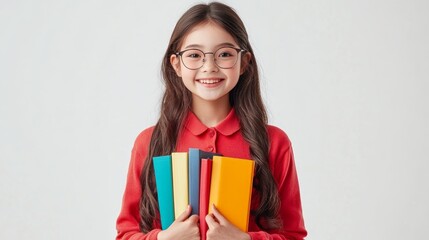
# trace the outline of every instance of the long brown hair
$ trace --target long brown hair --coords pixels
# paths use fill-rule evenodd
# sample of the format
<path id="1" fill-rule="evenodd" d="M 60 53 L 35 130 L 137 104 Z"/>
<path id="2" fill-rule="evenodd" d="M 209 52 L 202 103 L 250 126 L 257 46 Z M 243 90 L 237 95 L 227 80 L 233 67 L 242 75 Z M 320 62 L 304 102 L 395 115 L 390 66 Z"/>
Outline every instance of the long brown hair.
<path id="1" fill-rule="evenodd" d="M 177 76 L 170 62 L 170 56 L 178 51 L 185 36 L 193 27 L 204 22 L 212 22 L 219 25 L 231 35 L 241 48 L 251 53 L 251 58 L 244 72 L 236 85 L 229 94 L 230 104 L 235 110 L 237 116 L 240 121 L 241 133 L 250 146 L 250 154 L 256 165 L 254 187 L 260 193 L 259 206 L 252 214 L 255 216 L 256 222 L 261 229 L 274 229 L 282 226 L 278 214 L 280 202 L 275 182 L 268 164 L 269 140 L 267 130 L 267 116 L 260 92 L 258 69 L 252 48 L 249 42 L 247 33 L 243 23 L 234 10 L 228 6 L 217 2 L 206 4 L 198 4 L 186 11 L 178 21 L 171 36 L 169 44 L 164 56 L 161 70 L 165 87 L 165 91 L 162 100 L 159 120 L 154 128 L 150 143 L 148 155 L 143 166 L 141 177 L 142 193 L 140 204 L 140 216 L 141 220 L 140 227 L 143 232 L 149 232 L 153 227 L 153 221 L 158 220 L 158 204 L 152 160 L 152 156 L 167 155 L 175 150 L 177 139 L 185 117 L 190 109 L 192 101 L 191 94 L 184 85 L 181 78 Z"/>

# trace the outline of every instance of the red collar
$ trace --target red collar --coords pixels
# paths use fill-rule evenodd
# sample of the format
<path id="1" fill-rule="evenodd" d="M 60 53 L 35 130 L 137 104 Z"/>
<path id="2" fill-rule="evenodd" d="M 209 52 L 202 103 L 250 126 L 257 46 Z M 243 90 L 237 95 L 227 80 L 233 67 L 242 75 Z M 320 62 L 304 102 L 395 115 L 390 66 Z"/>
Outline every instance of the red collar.
<path id="1" fill-rule="evenodd" d="M 232 108 L 231 110 L 224 120 L 221 121 L 218 125 L 214 127 L 217 131 L 226 136 L 232 135 L 232 134 L 236 132 L 240 129 L 240 125 L 239 120 L 236 115 L 234 109 Z M 189 111 L 184 124 L 185 128 L 189 130 L 193 135 L 199 135 L 205 132 L 209 128 L 202 123 L 192 111 Z"/>

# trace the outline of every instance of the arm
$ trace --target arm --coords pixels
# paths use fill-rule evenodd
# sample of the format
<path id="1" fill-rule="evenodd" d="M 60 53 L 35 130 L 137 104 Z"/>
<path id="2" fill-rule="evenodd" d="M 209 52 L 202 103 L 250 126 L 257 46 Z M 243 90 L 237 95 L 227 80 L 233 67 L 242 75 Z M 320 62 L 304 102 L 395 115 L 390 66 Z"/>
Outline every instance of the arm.
<path id="1" fill-rule="evenodd" d="M 198 216 L 194 215 L 191 216 L 191 208 L 189 207 L 166 229 L 161 231 L 161 227 L 159 222 L 155 222 L 152 230 L 147 233 L 142 233 L 139 226 L 140 220 L 139 205 L 142 192 L 140 177 L 143 165 L 147 155 L 147 150 L 152 132 L 151 128 L 144 131 L 137 137 L 133 149 L 127 177 L 127 181 L 123 198 L 121 211 L 118 217 L 116 226 L 117 230 L 117 240 L 139 240 L 184 239 L 188 240 L 199 239 Z"/>
<path id="2" fill-rule="evenodd" d="M 290 163 L 285 174 L 283 181 L 279 185 L 279 196 L 281 201 L 280 212 L 280 216 L 283 222 L 283 228 L 279 231 L 274 231 L 269 233 L 263 231 L 253 232 L 249 232 L 252 240 L 267 239 L 302 240 L 307 234 L 304 225 L 301 206 L 301 202 L 298 182 L 296 170 L 293 161 L 292 149 L 290 149 Z"/>
<path id="3" fill-rule="evenodd" d="M 293 158 L 292 148 L 288 147 L 279 157 L 279 164 L 276 164 L 277 171 L 272 170 L 277 183 L 281 202 L 279 214 L 284 226 L 280 229 L 274 230 L 268 232 L 264 231 L 251 231 L 247 233 L 243 232 L 232 224 L 213 206 L 213 214 L 206 215 L 206 221 L 210 230 L 207 231 L 207 240 L 216 239 L 241 239 L 245 240 L 249 239 L 258 240 L 302 240 L 307 234 L 304 225 L 302 214 L 298 180 Z"/>
<path id="4" fill-rule="evenodd" d="M 206 216 L 206 221 L 208 225 L 209 229 L 207 233 L 207 239 L 219 239 L 220 236 L 223 239 L 232 239 L 237 240 L 237 239 L 268 240 L 302 240 L 307 234 L 304 225 L 299 194 L 299 189 L 295 167 L 292 164 L 285 175 L 284 173 L 284 179 L 279 187 L 279 193 L 281 201 L 280 216 L 283 222 L 283 228 L 281 229 L 268 232 L 264 231 L 255 231 L 246 233 L 237 228 L 233 225 L 213 206 L 213 215 L 210 214 Z"/>
<path id="5" fill-rule="evenodd" d="M 285 133 L 281 130 L 275 127 L 268 127 L 270 140 L 269 164 L 275 180 L 278 186 L 279 196 L 281 203 L 279 214 L 283 224 L 282 229 L 265 232 L 266 231 L 260 231 L 248 232 L 252 239 L 256 240 L 263 239 L 283 239 L 287 240 L 291 239 L 298 240 L 302 240 L 307 234 L 305 227 L 302 213 L 301 200 L 298 179 L 291 142 Z"/>
<path id="6" fill-rule="evenodd" d="M 146 240 L 144 239 L 157 240 L 157 235 L 162 229 L 156 228 L 145 234 L 140 231 L 139 222 L 140 222 L 139 205 L 141 194 L 140 174 L 147 154 L 146 150 L 152 133 L 151 128 L 142 132 L 137 138 L 134 145 L 131 156 L 125 189 L 122 202 L 122 207 L 116 223 L 117 233 L 116 239 L 119 240 Z"/>

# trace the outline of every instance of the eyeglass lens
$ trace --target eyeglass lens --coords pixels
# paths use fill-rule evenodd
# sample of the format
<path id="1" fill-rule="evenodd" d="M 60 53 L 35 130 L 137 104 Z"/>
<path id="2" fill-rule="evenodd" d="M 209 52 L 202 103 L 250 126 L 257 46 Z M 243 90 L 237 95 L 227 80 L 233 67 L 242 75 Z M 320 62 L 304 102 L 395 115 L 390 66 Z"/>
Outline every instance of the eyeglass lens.
<path id="1" fill-rule="evenodd" d="M 186 50 L 182 52 L 181 56 L 183 63 L 187 68 L 192 69 L 198 69 L 202 67 L 207 59 L 206 60 L 208 54 L 214 54 L 214 61 L 217 66 L 221 68 L 232 68 L 236 63 L 238 59 L 238 53 L 240 51 L 234 48 L 226 47 L 218 49 L 215 53 L 204 53 L 203 51 L 196 49 L 192 49 Z"/>

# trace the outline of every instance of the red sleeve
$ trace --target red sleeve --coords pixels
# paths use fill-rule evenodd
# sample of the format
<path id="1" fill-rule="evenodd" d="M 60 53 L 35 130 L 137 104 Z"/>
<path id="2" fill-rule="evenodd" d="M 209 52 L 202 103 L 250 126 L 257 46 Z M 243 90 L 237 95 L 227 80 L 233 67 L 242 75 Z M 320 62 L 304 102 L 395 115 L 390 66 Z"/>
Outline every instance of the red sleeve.
<path id="1" fill-rule="evenodd" d="M 273 126 L 269 126 L 270 147 L 269 156 L 269 164 L 275 180 L 278 186 L 279 195 L 281 202 L 280 210 L 279 213 L 283 223 L 282 229 L 271 232 L 257 231 L 259 232 L 249 232 L 250 237 L 255 240 L 264 239 L 287 239 L 302 240 L 307 234 L 304 224 L 301 203 L 300 193 L 297 173 L 295 165 L 293 152 L 290 141 L 286 134 L 281 130 Z"/>
<path id="2" fill-rule="evenodd" d="M 128 172 L 126 184 L 122 202 L 122 207 L 116 223 L 117 233 L 116 240 L 157 240 L 157 235 L 162 229 L 154 229 L 145 234 L 140 231 L 139 225 L 140 219 L 139 208 L 139 204 L 142 191 L 140 181 L 140 176 L 145 159 L 147 155 L 147 151 L 153 130 L 153 128 L 149 128 L 140 133 L 133 146 Z"/>

